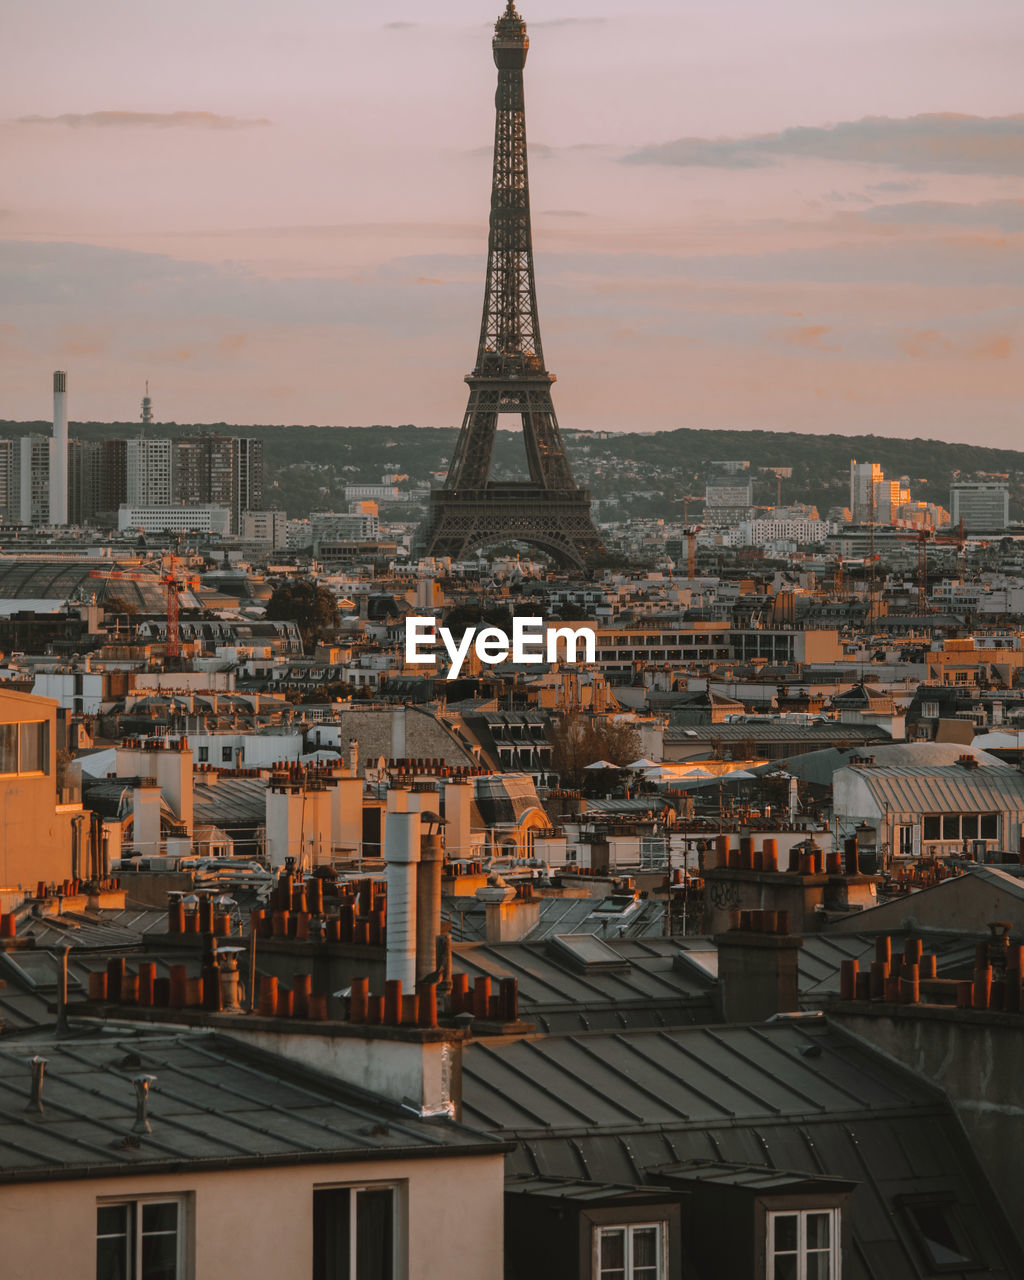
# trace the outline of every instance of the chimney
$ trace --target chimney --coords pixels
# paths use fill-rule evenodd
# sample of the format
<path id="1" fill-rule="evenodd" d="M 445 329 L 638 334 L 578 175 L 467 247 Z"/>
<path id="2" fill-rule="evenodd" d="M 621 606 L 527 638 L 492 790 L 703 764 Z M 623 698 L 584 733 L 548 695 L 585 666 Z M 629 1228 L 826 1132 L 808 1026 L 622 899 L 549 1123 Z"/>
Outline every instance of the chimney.
<path id="1" fill-rule="evenodd" d="M 138 1134 L 153 1132 L 151 1126 L 148 1115 L 148 1098 L 150 1085 L 158 1078 L 154 1075 L 144 1074 L 133 1076 L 132 1081 L 136 1095 L 136 1117 L 131 1131 Z"/>
<path id="2" fill-rule="evenodd" d="M 764 1021 L 777 1013 L 798 1012 L 798 953 L 803 944 L 803 938 L 789 934 L 787 912 L 741 911 L 734 913 L 734 926 L 727 932 L 713 937 L 718 949 L 718 996 L 723 1018 L 727 1023 Z"/>
<path id="3" fill-rule="evenodd" d="M 489 944 L 519 941 L 530 933 L 540 920 L 540 899 L 517 897 L 515 888 L 511 886 L 498 874 L 492 873 L 488 878 L 487 884 L 476 891 L 475 897 L 485 904 L 486 922 L 486 940 Z"/>
<path id="4" fill-rule="evenodd" d="M 418 984 L 436 969 L 436 941 L 441 925 L 441 885 L 444 850 L 441 834 L 429 832 L 420 836 L 420 859 L 416 869 L 416 979 Z M 435 815 L 421 815 L 421 821 L 431 826 L 435 825 Z"/>
<path id="5" fill-rule="evenodd" d="M 400 812 L 388 810 L 385 820 L 384 848 L 387 882 L 387 932 L 386 979 L 401 981 L 405 989 L 412 991 L 415 987 L 417 972 L 416 958 L 417 938 L 416 915 L 416 868 L 420 855 L 420 816 L 418 812 Z"/>
<path id="6" fill-rule="evenodd" d="M 474 792 L 474 786 L 471 780 L 463 782 L 447 782 L 444 786 L 444 814 L 446 825 L 446 845 L 449 857 L 458 858 L 469 858 L 472 854 L 471 829 L 471 809 Z"/>
<path id="7" fill-rule="evenodd" d="M 405 759 L 406 755 L 406 709 L 405 705 L 393 708 L 391 716 L 391 757 L 397 760 Z"/>
<path id="8" fill-rule="evenodd" d="M 53 430 L 50 453 L 49 490 L 49 523 L 54 526 L 63 526 L 68 524 L 68 423 L 66 398 L 67 376 L 66 371 L 53 371 Z"/>
<path id="9" fill-rule="evenodd" d="M 161 834 L 161 790 L 153 779 L 143 779 L 133 790 L 133 845 L 139 854 L 145 856 L 159 855 Z"/>
<path id="10" fill-rule="evenodd" d="M 354 777 L 358 777 L 359 753 L 359 744 L 357 739 L 351 738 L 348 743 L 347 762 L 348 772 Z"/>

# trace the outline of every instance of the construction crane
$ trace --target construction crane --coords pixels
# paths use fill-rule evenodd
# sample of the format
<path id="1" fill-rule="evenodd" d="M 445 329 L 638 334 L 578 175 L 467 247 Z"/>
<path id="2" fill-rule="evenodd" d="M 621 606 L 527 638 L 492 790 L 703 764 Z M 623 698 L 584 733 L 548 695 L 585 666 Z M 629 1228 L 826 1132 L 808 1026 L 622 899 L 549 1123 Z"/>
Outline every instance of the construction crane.
<path id="1" fill-rule="evenodd" d="M 183 565 L 178 557 L 168 555 L 163 557 L 159 577 L 151 573 L 116 570 L 92 570 L 88 576 L 114 581 L 129 581 L 153 585 L 158 582 L 165 588 L 166 601 L 167 655 L 175 659 L 180 656 L 180 632 L 179 623 L 180 595 L 187 590 L 194 590 L 199 584 L 198 578 L 187 576 L 183 571 Z"/>
<path id="2" fill-rule="evenodd" d="M 688 524 L 688 516 L 689 504 L 693 502 L 704 503 L 706 500 L 704 495 L 686 495 L 676 498 L 675 501 L 683 503 L 683 525 Z"/>
<path id="3" fill-rule="evenodd" d="M 916 531 L 896 535 L 902 541 L 917 542 L 917 592 L 919 613 L 923 615 L 929 611 L 927 595 L 927 543 L 934 535 L 934 530 L 923 528 Z"/>
<path id="4" fill-rule="evenodd" d="M 703 527 L 699 525 L 687 525 L 682 529 L 687 541 L 687 576 L 690 581 L 694 580 L 696 575 L 696 539 Z"/>

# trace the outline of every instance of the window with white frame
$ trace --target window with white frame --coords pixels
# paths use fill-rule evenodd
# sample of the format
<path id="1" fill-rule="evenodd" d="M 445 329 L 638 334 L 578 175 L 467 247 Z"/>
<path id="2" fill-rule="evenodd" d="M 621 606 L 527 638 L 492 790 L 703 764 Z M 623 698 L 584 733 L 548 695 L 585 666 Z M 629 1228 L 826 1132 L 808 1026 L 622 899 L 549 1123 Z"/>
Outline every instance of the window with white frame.
<path id="1" fill-rule="evenodd" d="M 594 1280 L 668 1280 L 666 1222 L 641 1223 L 605 1226 L 595 1229 L 595 1251 Z"/>
<path id="2" fill-rule="evenodd" d="M 185 1280 L 185 1197 L 147 1197 L 129 1200 L 101 1201 L 97 1204 L 96 1280 Z"/>
<path id="3" fill-rule="evenodd" d="M 396 1280 L 397 1187 L 389 1185 L 318 1187 L 313 1192 L 313 1280 Z"/>
<path id="4" fill-rule="evenodd" d="M 840 1213 L 838 1209 L 769 1212 L 767 1216 L 767 1265 L 766 1280 L 840 1280 L 840 1260 L 839 1237 Z"/>

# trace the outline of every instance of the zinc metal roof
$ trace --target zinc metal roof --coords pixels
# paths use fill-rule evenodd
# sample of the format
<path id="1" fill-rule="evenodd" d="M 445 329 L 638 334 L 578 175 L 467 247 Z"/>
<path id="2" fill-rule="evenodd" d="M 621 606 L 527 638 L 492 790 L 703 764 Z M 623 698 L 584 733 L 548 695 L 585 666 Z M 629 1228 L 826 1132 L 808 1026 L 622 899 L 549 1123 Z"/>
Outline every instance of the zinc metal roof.
<path id="1" fill-rule="evenodd" d="M 201 825 L 214 825 L 226 830 L 240 826 L 257 826 L 265 821 L 267 780 L 263 778 L 220 776 L 214 785 L 205 784 L 197 773 L 194 791 L 194 822 Z"/>
<path id="2" fill-rule="evenodd" d="M 719 1166 L 760 1166 L 768 1183 L 781 1172 L 835 1177 L 857 1184 L 848 1209 L 852 1243 L 843 1260 L 844 1280 L 920 1280 L 931 1275 L 909 1220 L 899 1211 L 900 1196 L 924 1193 L 950 1197 L 980 1260 L 979 1273 L 997 1280 L 1014 1280 L 1024 1273 L 1024 1257 L 946 1099 L 935 1088 L 818 1017 L 754 1025 L 527 1038 L 511 1042 L 471 1042 L 464 1051 L 463 1092 L 465 1122 L 519 1141 L 506 1163 L 513 1178 L 563 1178 L 621 1185 L 671 1182 L 669 1167 L 707 1161 Z"/>
<path id="3" fill-rule="evenodd" d="M 328 1077 L 213 1034 L 193 1032 L 175 1035 L 105 1035 L 0 1047 L 0 1181 L 14 1182 L 65 1176 L 117 1176 L 129 1169 L 147 1170 L 166 1166 L 242 1164 L 397 1157 L 410 1152 L 455 1153 L 487 1144 L 487 1139 L 447 1120 L 424 1120 L 393 1104 L 348 1088 Z M 152 1134 L 134 1134 L 136 1103 L 132 1076 L 154 1074 L 148 1107 Z M 35 1052 L 46 1059 L 42 1115 L 29 1110 L 31 1075 L 25 1059 Z"/>
<path id="4" fill-rule="evenodd" d="M 887 740 L 890 736 L 880 727 L 849 724 L 837 721 L 826 724 L 788 724 L 784 722 L 761 722 L 668 727 L 664 732 L 664 742 L 724 741 L 729 742 L 749 740 L 756 742 L 777 741 L 832 741 L 836 740 L 870 742 Z"/>
<path id="5" fill-rule="evenodd" d="M 494 983 L 509 977 L 518 979 L 521 1017 L 546 1031 L 570 1032 L 591 1030 L 673 1026 L 710 1021 L 714 1016 L 707 996 L 714 984 L 697 970 L 675 963 L 680 948 L 669 938 L 601 941 L 621 966 L 577 968 L 549 942 L 490 943 L 458 944 L 453 950 L 453 968 L 469 975 L 470 985 L 477 976 L 488 976 Z"/>
<path id="6" fill-rule="evenodd" d="M 663 936 L 665 904 L 652 899 L 638 900 L 631 910 L 619 915 L 597 910 L 606 899 L 546 897 L 540 899 L 540 917 L 537 925 L 529 932 L 528 941 L 537 942 L 561 934 L 590 932 L 606 940 L 625 938 L 653 938 Z M 442 920 L 450 925 L 453 942 L 476 942 L 485 940 L 486 920 L 484 904 L 473 898 L 461 898 L 445 895 L 442 900 Z"/>
<path id="7" fill-rule="evenodd" d="M 898 1074 L 865 1048 L 854 1045 L 816 1018 L 748 1026 L 725 1026 L 522 1038 L 511 1042 L 473 1042 L 463 1051 L 464 1104 L 468 1120 L 479 1127 L 535 1131 L 712 1124 L 784 1116 L 833 1116 L 899 1109 L 936 1094 L 924 1085 Z"/>
<path id="8" fill-rule="evenodd" d="M 1014 767 L 982 765 L 970 770 L 958 765 L 940 766 L 856 766 L 857 773 L 879 805 L 897 813 L 990 812 L 1024 811 L 1024 777 Z"/>

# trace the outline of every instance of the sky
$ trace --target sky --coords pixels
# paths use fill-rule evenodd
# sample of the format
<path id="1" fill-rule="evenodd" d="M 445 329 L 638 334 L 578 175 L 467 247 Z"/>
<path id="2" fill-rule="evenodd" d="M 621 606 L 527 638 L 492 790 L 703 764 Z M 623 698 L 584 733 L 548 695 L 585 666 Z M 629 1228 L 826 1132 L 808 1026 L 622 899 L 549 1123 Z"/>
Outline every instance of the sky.
<path id="1" fill-rule="evenodd" d="M 561 427 L 642 431 L 695 427 L 889 434 L 1018 447 L 1024 424 L 1024 4 L 1019 0 L 747 0 L 520 0 L 531 41 L 525 81 L 535 256 L 542 336 Z M 244 0 L 14 0 L 4 8 L 5 71 L 0 96 L 0 419 L 47 418 L 52 368 L 67 368 L 72 420 L 133 419 L 148 378 L 157 420 L 182 422 L 459 425 L 479 330 L 493 132 L 492 26 L 504 0 Z"/>

